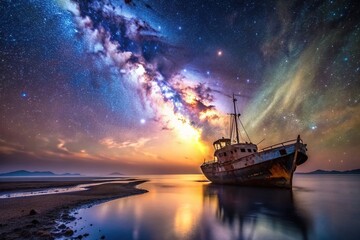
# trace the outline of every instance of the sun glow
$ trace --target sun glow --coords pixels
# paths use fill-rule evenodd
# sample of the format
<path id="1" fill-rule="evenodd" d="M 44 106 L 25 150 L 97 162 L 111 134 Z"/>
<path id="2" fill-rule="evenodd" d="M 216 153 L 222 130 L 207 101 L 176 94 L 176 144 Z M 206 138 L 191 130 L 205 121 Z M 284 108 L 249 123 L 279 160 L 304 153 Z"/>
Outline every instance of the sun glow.
<path id="1" fill-rule="evenodd" d="M 173 115 L 172 122 L 173 127 L 180 139 L 196 147 L 202 154 L 206 153 L 207 149 L 206 145 L 201 141 L 201 137 L 202 131 L 203 130 L 193 127 L 190 122 L 180 115 L 180 116 Z"/>

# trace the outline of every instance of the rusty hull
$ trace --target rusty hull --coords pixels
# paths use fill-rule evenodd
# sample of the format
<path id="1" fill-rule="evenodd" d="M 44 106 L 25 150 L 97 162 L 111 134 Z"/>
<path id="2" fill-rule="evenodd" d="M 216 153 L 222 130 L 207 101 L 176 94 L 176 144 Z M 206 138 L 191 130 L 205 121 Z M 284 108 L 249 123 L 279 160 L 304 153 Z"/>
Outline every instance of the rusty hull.
<path id="1" fill-rule="evenodd" d="M 290 188 L 292 187 L 292 178 L 298 164 L 307 161 L 307 154 L 300 151 L 296 151 L 292 153 L 270 160 L 237 169 L 233 167 L 233 164 L 228 164 L 225 166 L 217 162 L 210 164 L 203 164 L 201 168 L 205 176 L 212 182 L 218 184 L 233 184 L 247 186 L 273 187 Z M 220 169 L 225 169 L 225 171 L 218 170 Z"/>

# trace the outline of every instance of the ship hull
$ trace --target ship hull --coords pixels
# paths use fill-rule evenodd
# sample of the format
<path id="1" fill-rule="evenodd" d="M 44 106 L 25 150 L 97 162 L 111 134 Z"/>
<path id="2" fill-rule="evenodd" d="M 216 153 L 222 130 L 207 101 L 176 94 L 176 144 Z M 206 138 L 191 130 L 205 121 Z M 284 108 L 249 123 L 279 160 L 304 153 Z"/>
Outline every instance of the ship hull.
<path id="1" fill-rule="evenodd" d="M 298 164 L 307 161 L 307 155 L 301 152 L 293 152 L 293 153 L 249 166 L 237 169 L 235 167 L 225 171 L 219 171 L 220 164 L 216 162 L 211 164 L 205 164 L 201 166 L 201 168 L 205 176 L 212 182 L 216 184 L 233 184 L 247 186 L 272 187 L 292 188 L 292 182 L 293 174 Z"/>

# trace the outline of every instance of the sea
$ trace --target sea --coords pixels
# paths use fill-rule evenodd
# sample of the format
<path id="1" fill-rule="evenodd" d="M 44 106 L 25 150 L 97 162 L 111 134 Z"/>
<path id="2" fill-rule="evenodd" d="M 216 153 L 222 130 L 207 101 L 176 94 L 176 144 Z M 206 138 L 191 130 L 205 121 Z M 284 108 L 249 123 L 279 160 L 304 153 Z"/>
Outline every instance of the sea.
<path id="1" fill-rule="evenodd" d="M 137 177 L 150 180 L 137 188 L 147 189 L 147 193 L 114 200 L 89 207 L 78 209 L 73 212 L 76 220 L 66 225 L 76 231 L 74 237 L 85 234 L 88 239 L 195 239 L 218 240 L 237 239 L 360 239 L 360 175 L 316 175 L 294 174 L 293 190 L 260 188 L 215 185 L 207 182 L 203 175 L 150 175 Z"/>

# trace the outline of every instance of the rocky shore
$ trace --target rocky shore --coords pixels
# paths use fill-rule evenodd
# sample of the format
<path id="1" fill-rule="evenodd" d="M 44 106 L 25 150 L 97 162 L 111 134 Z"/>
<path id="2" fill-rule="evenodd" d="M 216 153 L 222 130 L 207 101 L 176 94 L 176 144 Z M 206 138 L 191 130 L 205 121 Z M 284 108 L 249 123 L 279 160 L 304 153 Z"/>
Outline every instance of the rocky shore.
<path id="1" fill-rule="evenodd" d="M 75 215 L 70 214 L 72 211 L 76 213 L 76 209 L 87 205 L 89 206 L 114 199 L 147 192 L 146 190 L 135 188 L 138 185 L 147 181 L 145 180 L 137 180 L 127 183 L 110 183 L 89 187 L 89 190 L 84 191 L 56 194 L 4 199 L 0 199 L 0 239 L 53 239 L 61 237 L 75 239 L 83 239 L 90 238 L 89 234 L 78 235 L 64 224 L 76 219 Z M 61 185 L 58 181 L 54 185 Z"/>

